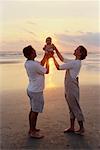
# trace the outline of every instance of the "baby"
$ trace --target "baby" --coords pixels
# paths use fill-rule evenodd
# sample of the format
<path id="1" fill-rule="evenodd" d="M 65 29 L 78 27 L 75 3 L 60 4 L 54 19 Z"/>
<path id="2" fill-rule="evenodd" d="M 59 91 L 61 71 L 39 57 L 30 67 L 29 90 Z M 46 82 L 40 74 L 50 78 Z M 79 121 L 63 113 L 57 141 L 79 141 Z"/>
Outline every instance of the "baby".
<path id="1" fill-rule="evenodd" d="M 52 42 L 52 38 L 51 37 L 47 37 L 46 40 L 46 44 L 43 48 L 43 49 L 45 52 L 46 53 L 53 52 L 56 48 L 54 44 Z"/>

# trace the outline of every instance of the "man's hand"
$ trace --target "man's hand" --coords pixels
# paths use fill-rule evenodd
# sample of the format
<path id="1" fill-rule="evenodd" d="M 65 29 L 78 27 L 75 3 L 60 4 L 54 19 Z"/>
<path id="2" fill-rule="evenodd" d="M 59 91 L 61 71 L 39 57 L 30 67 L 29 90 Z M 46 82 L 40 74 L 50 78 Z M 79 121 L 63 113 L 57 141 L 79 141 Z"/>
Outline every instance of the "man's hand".
<path id="1" fill-rule="evenodd" d="M 44 65 L 49 58 L 53 57 L 54 53 L 52 50 L 51 52 L 47 53 L 45 53 L 43 59 L 41 61 L 41 65 L 44 66 Z"/>
<path id="2" fill-rule="evenodd" d="M 54 53 L 52 50 L 51 52 L 50 52 L 47 54 L 48 56 L 47 55 L 48 59 L 52 57 L 53 57 Z"/>
<path id="3" fill-rule="evenodd" d="M 57 70 L 59 70 L 59 65 L 54 56 L 51 58 L 53 58 L 55 66 L 56 66 Z"/>

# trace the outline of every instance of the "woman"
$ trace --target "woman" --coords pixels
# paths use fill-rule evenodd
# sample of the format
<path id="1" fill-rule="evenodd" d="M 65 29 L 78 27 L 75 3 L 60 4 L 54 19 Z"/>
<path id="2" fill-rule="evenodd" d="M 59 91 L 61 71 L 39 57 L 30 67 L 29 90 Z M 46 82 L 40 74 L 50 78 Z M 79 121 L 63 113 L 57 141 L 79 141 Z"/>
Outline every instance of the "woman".
<path id="1" fill-rule="evenodd" d="M 54 62 L 57 69 L 60 70 L 66 70 L 65 79 L 65 98 L 67 102 L 70 112 L 70 126 L 69 128 L 64 130 L 64 133 L 70 132 L 74 132 L 75 131 L 74 127 L 75 123 L 75 118 L 77 119 L 79 126 L 80 127 L 78 131 L 76 132 L 79 134 L 83 134 L 84 132 L 84 124 L 83 126 L 84 117 L 82 111 L 80 107 L 79 100 L 79 90 L 78 75 L 80 71 L 81 65 L 81 60 L 85 59 L 87 55 L 87 51 L 84 46 L 79 46 L 79 48 L 78 46 L 74 52 L 75 58 L 76 56 L 75 60 L 71 60 L 65 59 L 63 57 L 57 49 L 55 50 L 57 54 L 60 59 L 60 60 L 64 62 L 64 64 L 60 65 L 58 63 L 54 57 L 53 55 L 53 58 Z"/>

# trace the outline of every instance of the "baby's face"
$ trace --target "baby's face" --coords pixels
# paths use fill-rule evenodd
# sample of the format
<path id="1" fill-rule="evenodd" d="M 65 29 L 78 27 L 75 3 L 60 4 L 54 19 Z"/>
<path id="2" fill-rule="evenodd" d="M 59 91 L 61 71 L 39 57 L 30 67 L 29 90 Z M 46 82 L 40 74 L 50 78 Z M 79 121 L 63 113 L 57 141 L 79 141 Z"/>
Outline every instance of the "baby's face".
<path id="1" fill-rule="evenodd" d="M 52 40 L 51 42 L 51 39 L 47 38 L 49 39 L 46 39 L 46 42 L 48 45 L 51 44 Z"/>

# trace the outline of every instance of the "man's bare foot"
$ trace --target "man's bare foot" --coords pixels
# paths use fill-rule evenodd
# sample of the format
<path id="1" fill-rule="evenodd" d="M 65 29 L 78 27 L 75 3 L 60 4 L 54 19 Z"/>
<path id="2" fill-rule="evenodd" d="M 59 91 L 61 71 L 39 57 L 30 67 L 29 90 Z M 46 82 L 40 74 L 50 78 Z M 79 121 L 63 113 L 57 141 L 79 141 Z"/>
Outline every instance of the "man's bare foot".
<path id="1" fill-rule="evenodd" d="M 36 128 L 35 131 L 38 132 L 41 130 Z"/>
<path id="2" fill-rule="evenodd" d="M 65 129 L 64 132 L 65 133 L 74 133 L 74 129 L 72 128 L 67 128 L 69 129 Z"/>
<path id="3" fill-rule="evenodd" d="M 28 134 L 30 134 L 32 132 L 39 132 L 40 130 L 41 129 L 37 129 L 37 128 L 33 130 L 29 130 Z"/>
<path id="4" fill-rule="evenodd" d="M 30 135 L 31 138 L 40 139 L 44 137 L 44 135 L 43 135 L 38 132 L 31 132 Z"/>

